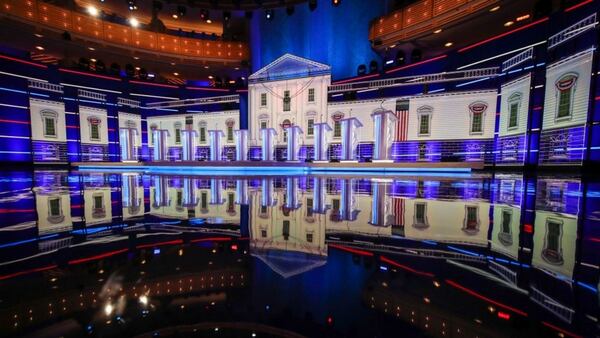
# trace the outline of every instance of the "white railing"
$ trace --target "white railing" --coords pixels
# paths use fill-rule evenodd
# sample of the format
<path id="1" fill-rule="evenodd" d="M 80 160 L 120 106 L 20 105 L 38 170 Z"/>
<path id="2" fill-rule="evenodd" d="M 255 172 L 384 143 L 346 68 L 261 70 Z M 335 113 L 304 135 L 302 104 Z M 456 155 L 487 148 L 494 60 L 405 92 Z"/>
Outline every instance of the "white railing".
<path id="1" fill-rule="evenodd" d="M 106 94 L 103 94 L 92 91 L 82 89 L 78 89 L 78 97 L 101 101 L 106 101 Z"/>
<path id="2" fill-rule="evenodd" d="M 119 105 L 128 106 L 135 108 L 139 108 L 141 103 L 139 101 L 126 98 L 118 97 L 118 103 Z"/>
<path id="3" fill-rule="evenodd" d="M 500 264 L 490 260 L 489 263 L 489 268 L 493 271 L 495 272 L 501 277 L 507 281 L 515 285 L 517 284 L 517 273 L 504 266 Z"/>
<path id="4" fill-rule="evenodd" d="M 239 103 L 239 95 L 226 95 L 224 96 L 210 97 L 190 99 L 165 101 L 155 102 L 146 104 L 146 108 L 152 109 L 181 107 L 188 106 L 203 105 L 219 103 L 223 103 L 232 102 Z"/>
<path id="5" fill-rule="evenodd" d="M 561 304 L 538 289 L 532 286 L 530 296 L 533 301 L 559 318 L 568 323 L 571 323 L 573 318 L 574 310 Z"/>
<path id="6" fill-rule="evenodd" d="M 502 63 L 502 71 L 506 71 L 524 62 L 533 58 L 533 47 L 531 47 L 514 56 L 507 60 Z"/>
<path id="7" fill-rule="evenodd" d="M 59 93 L 63 93 L 63 86 L 46 82 L 38 81 L 30 79 L 29 78 L 29 82 L 28 87 L 34 89 L 45 91 L 49 91 Z"/>
<path id="8" fill-rule="evenodd" d="M 597 24 L 597 14 L 595 13 L 582 20 L 570 26 L 556 34 L 548 38 L 548 49 L 551 49 L 577 36 L 590 29 L 594 29 Z"/>

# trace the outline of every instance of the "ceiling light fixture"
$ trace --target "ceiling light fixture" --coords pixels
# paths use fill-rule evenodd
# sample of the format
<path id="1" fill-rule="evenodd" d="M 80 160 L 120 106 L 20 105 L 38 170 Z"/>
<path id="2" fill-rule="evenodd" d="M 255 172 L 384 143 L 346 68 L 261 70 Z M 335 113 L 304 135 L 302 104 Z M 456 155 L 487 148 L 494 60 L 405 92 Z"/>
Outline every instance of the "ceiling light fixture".
<path id="1" fill-rule="evenodd" d="M 174 72 L 173 75 L 175 76 L 179 76 L 179 73 L 178 72 Z"/>
<path id="2" fill-rule="evenodd" d="M 514 21 L 509 21 L 503 24 L 505 25 L 503 26 L 507 27 L 512 26 L 514 23 Z"/>
<path id="3" fill-rule="evenodd" d="M 527 14 L 520 16 L 516 18 L 517 23 L 518 22 L 529 19 L 530 18 L 530 14 Z"/>
<path id="4" fill-rule="evenodd" d="M 93 51 L 95 51 L 95 48 L 93 47 L 88 47 L 88 50 Z"/>
<path id="5" fill-rule="evenodd" d="M 432 32 L 435 34 L 441 33 L 442 32 L 442 28 L 438 28 L 440 29 L 436 29 L 435 31 Z"/>
<path id="6" fill-rule="evenodd" d="M 489 10 L 490 12 L 494 12 L 500 9 L 500 6 L 496 6 L 494 7 Z"/>
<path id="7" fill-rule="evenodd" d="M 211 75 L 208 76 L 209 79 L 213 79 L 214 77 Z"/>
<path id="8" fill-rule="evenodd" d="M 453 42 L 448 42 L 443 46 L 447 47 L 451 47 L 453 44 Z"/>
<path id="9" fill-rule="evenodd" d="M 38 50 L 43 51 L 45 48 L 41 46 L 36 46 L 35 48 Z"/>
<path id="10" fill-rule="evenodd" d="M 42 34 L 36 33 L 33 35 L 39 38 L 42 38 L 44 36 Z"/>
<path id="11" fill-rule="evenodd" d="M 139 26 L 139 22 L 135 17 L 131 17 L 129 20 L 130 25 L 133 27 L 137 27 Z"/>
<path id="12" fill-rule="evenodd" d="M 87 9 L 88 14 L 95 17 L 98 16 L 99 12 L 97 8 L 95 6 L 91 6 L 91 4 Z"/>

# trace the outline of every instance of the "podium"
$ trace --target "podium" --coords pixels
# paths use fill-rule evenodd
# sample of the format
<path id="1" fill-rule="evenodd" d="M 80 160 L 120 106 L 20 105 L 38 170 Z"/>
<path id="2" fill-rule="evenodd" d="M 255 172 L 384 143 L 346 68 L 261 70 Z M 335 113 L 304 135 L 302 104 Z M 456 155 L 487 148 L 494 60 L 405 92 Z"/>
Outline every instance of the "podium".
<path id="1" fill-rule="evenodd" d="M 390 158 L 390 151 L 393 141 L 395 125 L 397 118 L 391 110 L 379 109 L 371 114 L 374 124 L 374 139 L 375 141 L 373 153 L 373 162 L 393 162 Z"/>
<path id="2" fill-rule="evenodd" d="M 136 128 L 119 128 L 119 137 L 121 153 L 121 161 L 123 162 L 138 161 L 138 153 L 139 137 L 138 132 Z"/>
<path id="3" fill-rule="evenodd" d="M 153 150 L 153 161 L 166 161 L 168 156 L 167 141 L 170 135 L 168 130 L 164 129 L 156 129 L 152 131 L 153 133 L 154 147 Z"/>
<path id="4" fill-rule="evenodd" d="M 274 161 L 274 154 L 275 136 L 278 134 L 274 128 L 265 128 L 260 130 L 262 145 L 262 161 Z"/>
<path id="5" fill-rule="evenodd" d="M 224 132 L 221 130 L 209 130 L 208 133 L 209 133 L 210 151 L 210 161 L 220 161 L 221 159 L 222 145 L 222 137 L 224 136 Z"/>
<path id="6" fill-rule="evenodd" d="M 373 185 L 372 192 L 372 200 L 371 215 L 369 224 L 376 226 L 381 226 L 385 227 L 391 225 L 391 222 L 389 221 L 387 216 L 389 211 L 391 210 L 391 204 L 390 199 L 387 198 L 386 193 L 387 186 L 381 183 L 377 183 Z"/>
<path id="7" fill-rule="evenodd" d="M 341 141 L 342 147 L 341 161 L 352 162 L 357 162 L 356 157 L 356 150 L 358 142 L 357 132 L 357 128 L 364 126 L 357 118 L 351 117 L 340 120 L 342 137 Z"/>
<path id="8" fill-rule="evenodd" d="M 299 141 L 300 135 L 304 133 L 299 126 L 291 126 L 286 128 L 287 136 L 287 161 L 294 162 L 298 162 L 299 145 Z"/>
<path id="9" fill-rule="evenodd" d="M 196 161 L 196 157 L 197 135 L 198 135 L 197 131 L 189 129 L 181 130 L 183 150 L 183 161 Z"/>
<path id="10" fill-rule="evenodd" d="M 324 162 L 328 161 L 327 150 L 328 152 L 328 132 L 332 132 L 332 128 L 326 123 L 314 123 L 314 157 L 313 162 Z"/>
<path id="11" fill-rule="evenodd" d="M 286 194 L 285 207 L 289 210 L 295 210 L 299 208 L 300 204 L 298 200 L 298 179 L 294 177 L 288 177 L 286 180 Z"/>
<path id="12" fill-rule="evenodd" d="M 355 221 L 359 212 L 355 207 L 356 199 L 354 195 L 353 187 L 354 179 L 343 179 L 342 182 L 341 187 L 340 216 L 342 220 L 349 221 Z"/>
<path id="13" fill-rule="evenodd" d="M 244 129 L 239 130 L 235 130 L 234 132 L 236 148 L 236 158 L 235 156 L 236 161 L 248 161 L 248 130 Z"/>

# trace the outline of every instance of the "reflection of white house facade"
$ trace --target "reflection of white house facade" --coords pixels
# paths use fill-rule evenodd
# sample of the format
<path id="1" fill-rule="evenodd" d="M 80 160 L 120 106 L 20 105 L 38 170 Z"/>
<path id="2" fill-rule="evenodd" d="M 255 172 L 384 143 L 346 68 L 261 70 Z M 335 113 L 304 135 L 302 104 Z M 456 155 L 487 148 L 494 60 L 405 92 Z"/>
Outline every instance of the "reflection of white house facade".
<path id="1" fill-rule="evenodd" d="M 44 188 L 40 187 L 34 189 L 37 214 L 38 216 L 38 227 L 39 235 L 62 232 L 72 230 L 73 224 L 71 214 L 71 201 L 68 189 L 57 187 Z"/>

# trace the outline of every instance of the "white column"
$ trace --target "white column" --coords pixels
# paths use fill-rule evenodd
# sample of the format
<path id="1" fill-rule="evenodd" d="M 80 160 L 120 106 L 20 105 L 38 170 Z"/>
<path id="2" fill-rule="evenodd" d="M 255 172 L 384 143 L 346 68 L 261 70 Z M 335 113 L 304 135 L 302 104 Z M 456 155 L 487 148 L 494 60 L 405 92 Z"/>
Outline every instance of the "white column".
<path id="1" fill-rule="evenodd" d="M 262 141 L 262 161 L 274 161 L 274 150 L 275 136 L 278 134 L 274 128 L 265 128 L 260 130 Z"/>
<path id="2" fill-rule="evenodd" d="M 287 161 L 296 162 L 298 161 L 299 145 L 299 141 L 300 135 L 304 133 L 299 126 L 291 126 L 286 128 L 287 134 Z"/>
<path id="3" fill-rule="evenodd" d="M 362 127 L 362 124 L 357 118 L 351 117 L 344 119 L 340 120 L 341 125 L 342 139 L 342 153 L 341 160 L 347 162 L 357 162 L 356 155 L 356 149 L 358 142 L 358 138 L 356 132 L 358 127 Z"/>
<path id="4" fill-rule="evenodd" d="M 248 159 L 248 130 L 235 130 L 234 132 L 235 136 L 236 152 L 236 161 L 247 161 Z"/>
<path id="5" fill-rule="evenodd" d="M 328 144 L 328 135 L 333 129 L 326 123 L 314 123 L 314 158 L 313 162 L 327 162 L 328 160 L 327 156 Z"/>
<path id="6" fill-rule="evenodd" d="M 195 161 L 196 159 L 197 134 L 197 131 L 189 129 L 181 130 L 183 147 L 183 161 Z"/>
<path id="7" fill-rule="evenodd" d="M 165 129 L 153 129 L 154 143 L 154 161 L 166 161 L 168 152 L 167 145 L 167 141 L 170 136 L 169 131 Z"/>
<path id="8" fill-rule="evenodd" d="M 389 110 L 380 109 L 370 114 L 374 122 L 374 139 L 375 141 L 373 155 L 373 162 L 393 162 L 390 158 L 390 150 L 393 140 L 395 126 L 397 118 L 393 112 Z"/>
<path id="9" fill-rule="evenodd" d="M 220 161 L 221 159 L 222 145 L 222 137 L 224 136 L 224 132 L 221 130 L 209 130 L 208 133 L 209 133 L 210 149 L 210 161 Z"/>

